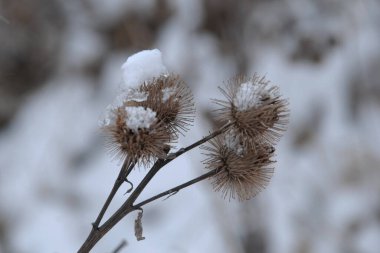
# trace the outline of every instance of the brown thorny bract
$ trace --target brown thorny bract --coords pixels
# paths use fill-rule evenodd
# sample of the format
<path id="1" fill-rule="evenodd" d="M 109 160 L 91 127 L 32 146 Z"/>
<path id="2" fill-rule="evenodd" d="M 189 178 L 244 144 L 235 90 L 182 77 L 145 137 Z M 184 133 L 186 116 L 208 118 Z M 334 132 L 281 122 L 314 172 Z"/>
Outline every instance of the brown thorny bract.
<path id="1" fill-rule="evenodd" d="M 214 100 L 214 102 L 222 108 L 217 109 L 217 118 L 221 123 L 232 122 L 233 124 L 228 131 L 209 142 L 212 146 L 203 146 L 202 148 L 207 151 L 206 168 L 210 170 L 216 170 L 219 172 L 211 179 L 215 191 L 221 191 L 224 197 L 229 199 L 237 197 L 240 200 L 245 200 L 253 197 L 264 188 L 269 183 L 273 170 L 273 162 L 272 157 L 275 150 L 273 146 L 278 141 L 282 134 L 286 129 L 289 114 L 287 106 L 288 102 L 279 95 L 279 88 L 271 85 L 265 78 L 255 75 L 251 78 L 240 76 L 234 77 L 227 82 L 226 89 L 219 88 L 227 100 Z"/>
<path id="2" fill-rule="evenodd" d="M 255 75 L 250 78 L 239 76 L 233 78 L 228 81 L 225 89 L 219 88 L 227 100 L 213 100 L 220 107 L 217 111 L 217 118 L 222 124 L 233 123 L 224 133 L 209 141 L 210 145 L 201 147 L 206 151 L 207 159 L 204 161 L 208 170 L 218 170 L 211 178 L 215 191 L 221 191 L 224 198 L 237 198 L 241 200 L 250 199 L 263 189 L 269 183 L 273 170 L 273 162 L 274 146 L 286 129 L 289 114 L 287 100 L 281 98 L 278 87 L 271 85 L 265 78 Z M 122 105 L 114 108 L 110 111 L 115 119 L 112 124 L 102 127 L 108 137 L 108 147 L 112 154 L 121 159 L 127 158 L 131 161 L 144 165 L 148 165 L 157 158 L 165 159 L 167 148 L 177 140 L 179 133 L 184 133 L 193 122 L 195 111 L 192 93 L 183 81 L 175 74 L 161 76 L 143 84 L 139 87 L 129 91 L 147 95 L 144 99 L 134 99 L 128 96 L 122 101 Z M 149 127 L 133 131 L 126 121 L 128 107 L 142 107 L 155 112 L 155 120 Z"/>

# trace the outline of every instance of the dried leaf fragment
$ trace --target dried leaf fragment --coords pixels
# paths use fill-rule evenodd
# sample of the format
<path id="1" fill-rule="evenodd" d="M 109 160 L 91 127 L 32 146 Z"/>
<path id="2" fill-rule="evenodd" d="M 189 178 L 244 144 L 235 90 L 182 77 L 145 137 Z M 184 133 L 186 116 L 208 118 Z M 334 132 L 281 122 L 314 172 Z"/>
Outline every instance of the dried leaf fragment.
<path id="1" fill-rule="evenodd" d="M 143 211 L 142 211 L 140 212 L 139 212 L 137 217 L 135 221 L 135 225 L 134 230 L 135 228 L 135 234 L 137 241 L 143 240 L 146 238 L 142 236 L 143 232 L 142 221 Z"/>

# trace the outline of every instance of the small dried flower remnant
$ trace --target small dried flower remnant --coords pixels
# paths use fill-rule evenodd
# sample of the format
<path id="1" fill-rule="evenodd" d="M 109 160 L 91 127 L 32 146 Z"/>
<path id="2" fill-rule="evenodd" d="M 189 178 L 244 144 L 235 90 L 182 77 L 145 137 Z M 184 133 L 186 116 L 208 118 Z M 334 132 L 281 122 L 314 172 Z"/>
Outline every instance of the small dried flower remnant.
<path id="1" fill-rule="evenodd" d="M 142 236 L 143 234 L 143 230 L 142 221 L 143 211 L 142 211 L 140 212 L 139 212 L 137 217 L 135 221 L 135 236 L 137 240 L 138 241 L 143 240 L 146 238 Z"/>

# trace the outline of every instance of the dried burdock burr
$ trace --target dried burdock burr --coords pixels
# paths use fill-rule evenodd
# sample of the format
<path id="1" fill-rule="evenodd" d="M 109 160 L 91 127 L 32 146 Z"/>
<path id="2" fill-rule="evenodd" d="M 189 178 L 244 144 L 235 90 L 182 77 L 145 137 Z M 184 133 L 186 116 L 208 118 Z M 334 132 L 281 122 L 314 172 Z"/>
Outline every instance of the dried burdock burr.
<path id="1" fill-rule="evenodd" d="M 221 107 L 216 110 L 217 114 L 217 119 L 222 122 L 234 122 L 233 127 L 234 132 L 245 144 L 254 148 L 262 143 L 275 144 L 279 139 L 285 130 L 288 123 L 288 117 L 287 100 L 283 99 L 279 93 L 279 87 L 272 85 L 263 77 L 256 75 L 250 78 L 243 76 L 236 76 L 228 81 L 225 88 L 219 88 L 227 100 L 222 100 L 218 99 L 212 100 Z"/>
<path id="2" fill-rule="evenodd" d="M 206 152 L 207 157 L 204 162 L 207 170 L 217 171 L 211 178 L 212 183 L 214 190 L 222 192 L 223 198 L 233 199 L 238 198 L 240 201 L 249 199 L 253 197 L 266 187 L 270 180 L 273 173 L 273 162 L 272 157 L 274 152 L 274 148 L 268 144 L 262 145 L 254 149 L 247 148 L 236 140 L 234 136 L 230 132 L 209 141 L 209 145 L 201 146 Z"/>
<path id="3" fill-rule="evenodd" d="M 164 158 L 166 154 L 164 147 L 176 141 L 179 132 L 184 132 L 193 121 L 195 112 L 192 93 L 182 80 L 178 76 L 172 75 L 163 75 L 144 83 L 136 88 L 125 90 L 118 96 L 113 104 L 108 107 L 105 118 L 102 123 L 102 127 L 107 136 L 107 146 L 113 156 L 123 159 L 127 158 L 134 162 L 138 162 L 146 165 L 157 158 Z"/>

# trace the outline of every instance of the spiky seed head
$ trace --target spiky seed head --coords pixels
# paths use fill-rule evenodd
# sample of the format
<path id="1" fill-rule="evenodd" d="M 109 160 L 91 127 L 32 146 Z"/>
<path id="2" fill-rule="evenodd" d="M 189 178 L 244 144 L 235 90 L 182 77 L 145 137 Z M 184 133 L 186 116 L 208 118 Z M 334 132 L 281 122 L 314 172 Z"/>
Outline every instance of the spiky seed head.
<path id="1" fill-rule="evenodd" d="M 113 104 L 108 107 L 102 125 L 107 137 L 107 145 L 113 156 L 123 159 L 127 157 L 136 162 L 147 164 L 157 158 L 164 158 L 166 155 L 167 147 L 176 140 L 179 132 L 187 130 L 187 128 L 193 121 L 195 113 L 193 98 L 191 91 L 179 77 L 175 75 L 163 75 L 148 81 L 136 88 L 131 88 L 122 92 L 118 96 Z"/>
<path id="2" fill-rule="evenodd" d="M 275 144 L 279 139 L 285 130 L 288 123 L 288 114 L 287 101 L 280 96 L 279 92 L 279 88 L 269 83 L 266 79 L 255 74 L 254 76 L 250 78 L 243 76 L 237 76 L 229 80 L 226 85 L 225 89 L 219 88 L 227 100 L 214 100 L 215 103 L 221 107 L 217 111 L 218 120 L 222 122 L 234 122 L 233 128 L 236 134 L 248 146 L 255 147 L 263 143 Z"/>
<path id="3" fill-rule="evenodd" d="M 267 144 L 261 145 L 260 147 L 253 149 L 246 149 L 237 142 L 229 140 L 230 137 L 223 136 L 219 136 L 209 141 L 209 145 L 201 147 L 206 151 L 207 158 L 204 162 L 207 170 L 215 170 L 219 171 L 211 178 L 214 190 L 222 192 L 223 198 L 233 199 L 237 198 L 241 201 L 249 199 L 253 197 L 266 187 L 270 180 L 273 173 L 273 169 L 272 164 L 275 162 L 271 159 L 274 151 L 273 147 Z"/>
<path id="4" fill-rule="evenodd" d="M 109 108 L 107 121 L 103 124 L 102 128 L 107 138 L 106 141 L 106 145 L 113 157 L 123 160 L 127 158 L 131 161 L 146 165 L 150 163 L 157 158 L 164 158 L 166 155 L 166 150 L 171 141 L 171 134 L 163 124 L 157 120 L 156 113 L 152 109 L 139 106 L 132 106 L 135 102 L 128 100 L 123 102 L 121 106 Z"/>
<path id="5" fill-rule="evenodd" d="M 153 110 L 157 113 L 157 119 L 165 124 L 176 137 L 178 132 L 182 133 L 188 130 L 188 128 L 193 122 L 195 114 L 195 110 L 192 93 L 183 80 L 182 81 L 178 75 L 169 74 L 171 75 L 163 75 L 158 78 L 153 79 L 151 82 L 143 84 L 139 89 L 139 92 L 148 94 L 147 99 L 141 103 Z"/>

